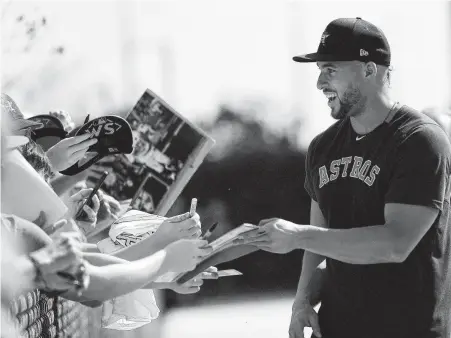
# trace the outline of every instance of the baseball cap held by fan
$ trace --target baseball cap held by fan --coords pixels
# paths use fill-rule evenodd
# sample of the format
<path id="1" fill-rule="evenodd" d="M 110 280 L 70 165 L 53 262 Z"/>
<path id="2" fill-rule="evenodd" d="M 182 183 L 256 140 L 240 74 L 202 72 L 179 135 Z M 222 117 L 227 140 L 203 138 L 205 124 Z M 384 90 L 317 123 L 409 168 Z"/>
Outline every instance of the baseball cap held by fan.
<path id="1" fill-rule="evenodd" d="M 130 154 L 133 150 L 133 139 L 131 127 L 126 120 L 118 116 L 111 115 L 107 115 L 89 121 L 76 131 L 75 136 L 83 135 L 87 133 L 91 134 L 91 138 L 97 138 L 98 142 L 88 149 L 88 153 L 96 154 L 84 163 L 82 164 L 83 159 L 69 168 L 59 173 L 71 176 L 79 173 L 88 168 L 105 156 L 116 154 Z"/>
<path id="2" fill-rule="evenodd" d="M 42 127 L 33 129 L 33 131 L 30 136 L 31 139 L 39 145 L 40 145 L 45 152 L 55 145 L 63 139 L 67 137 L 67 133 L 64 129 L 63 123 L 56 117 L 48 114 L 41 115 L 37 115 L 30 118 L 27 120 L 37 122 L 42 124 Z"/>

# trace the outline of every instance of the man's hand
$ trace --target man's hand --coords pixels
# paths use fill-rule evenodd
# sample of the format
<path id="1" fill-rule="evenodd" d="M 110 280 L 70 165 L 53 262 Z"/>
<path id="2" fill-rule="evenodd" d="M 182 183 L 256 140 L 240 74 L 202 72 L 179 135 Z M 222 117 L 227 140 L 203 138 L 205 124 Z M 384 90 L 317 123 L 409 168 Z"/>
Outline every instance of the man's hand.
<path id="1" fill-rule="evenodd" d="M 56 171 L 61 171 L 66 169 L 70 167 L 76 163 L 84 157 L 89 147 L 97 143 L 97 138 L 90 139 L 91 135 L 88 133 L 81 135 L 64 139 L 59 142 L 54 146 L 49 149 L 46 153 L 52 165 L 52 168 Z"/>
<path id="2" fill-rule="evenodd" d="M 98 196 L 94 195 L 92 199 L 92 208 L 87 204 L 83 206 L 84 215 L 75 220 L 80 227 L 84 230 L 88 230 L 95 226 L 97 222 L 97 215 L 100 206 L 100 202 Z M 68 218 L 74 218 L 77 212 L 81 206 L 91 193 L 93 189 L 83 189 L 78 192 L 69 198 L 68 207 Z"/>
<path id="3" fill-rule="evenodd" d="M 194 269 L 204 256 L 209 255 L 212 251 L 211 246 L 208 246 L 208 242 L 205 240 L 192 240 L 182 239 L 168 245 L 164 250 L 166 254 L 165 264 L 168 271 L 175 272 L 181 272 L 179 273 L 190 271 Z"/>
<path id="4" fill-rule="evenodd" d="M 192 217 L 189 216 L 189 212 L 185 214 L 176 216 L 167 219 L 161 224 L 153 235 L 154 236 L 158 237 L 163 244 L 167 245 L 181 239 L 198 239 L 201 235 L 201 227 L 200 218 L 197 213 Z"/>
<path id="5" fill-rule="evenodd" d="M 310 304 L 304 303 L 305 304 L 297 305 L 293 306 L 293 308 L 289 330 L 289 338 L 304 338 L 304 327 L 311 327 L 315 336 L 321 337 L 321 335 L 318 318 L 318 314 Z"/>
<path id="6" fill-rule="evenodd" d="M 274 219 L 262 220 L 259 224 L 260 228 L 258 229 L 252 230 L 239 236 L 234 242 L 236 244 L 248 244 L 256 246 L 261 249 L 270 252 L 283 254 L 291 251 L 297 248 L 295 238 L 296 233 L 300 230 L 301 226 L 283 219 L 273 218 Z"/>

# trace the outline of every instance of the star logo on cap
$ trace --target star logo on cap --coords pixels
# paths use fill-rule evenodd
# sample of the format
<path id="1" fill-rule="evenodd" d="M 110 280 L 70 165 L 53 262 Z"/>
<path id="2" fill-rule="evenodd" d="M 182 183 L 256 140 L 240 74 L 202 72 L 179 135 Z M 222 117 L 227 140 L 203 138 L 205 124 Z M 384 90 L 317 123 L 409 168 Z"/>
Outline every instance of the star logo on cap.
<path id="1" fill-rule="evenodd" d="M 327 38 L 331 35 L 326 32 L 324 32 L 321 37 L 321 44 L 325 45 L 326 43 Z"/>

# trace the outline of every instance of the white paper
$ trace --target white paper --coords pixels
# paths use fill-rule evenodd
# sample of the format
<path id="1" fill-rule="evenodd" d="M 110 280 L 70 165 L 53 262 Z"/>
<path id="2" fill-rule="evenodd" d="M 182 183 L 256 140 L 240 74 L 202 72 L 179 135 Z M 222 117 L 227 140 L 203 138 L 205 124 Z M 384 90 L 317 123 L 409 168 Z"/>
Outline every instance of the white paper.
<path id="1" fill-rule="evenodd" d="M 230 245 L 233 245 L 233 240 L 234 240 L 242 234 L 247 232 L 258 228 L 257 226 L 250 224 L 244 224 L 228 232 L 214 241 L 209 244 L 213 249 L 213 253 L 210 256 Z"/>
<path id="2" fill-rule="evenodd" d="M 102 327 L 105 328 L 119 330 L 133 330 L 149 323 L 158 317 L 160 312 L 158 307 L 152 290 L 144 289 L 140 289 L 125 295 L 114 298 L 103 303 L 102 310 Z M 114 249 L 114 242 L 112 247 L 102 247 L 103 252 L 111 254 L 109 250 Z"/>

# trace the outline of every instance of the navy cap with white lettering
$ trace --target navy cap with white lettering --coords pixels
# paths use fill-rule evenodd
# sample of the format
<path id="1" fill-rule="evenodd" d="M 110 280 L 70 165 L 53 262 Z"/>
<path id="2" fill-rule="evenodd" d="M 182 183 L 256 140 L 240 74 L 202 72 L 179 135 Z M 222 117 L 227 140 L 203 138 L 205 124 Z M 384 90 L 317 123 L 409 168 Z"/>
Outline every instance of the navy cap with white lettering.
<path id="1" fill-rule="evenodd" d="M 387 39 L 382 31 L 377 27 L 369 22 L 358 17 L 356 18 L 339 18 L 329 23 L 322 35 L 321 40 L 316 53 L 306 54 L 292 57 L 294 61 L 299 62 L 336 61 L 352 61 L 373 62 L 380 65 L 386 66 L 390 66 L 391 58 L 390 46 Z"/>
<path id="2" fill-rule="evenodd" d="M 88 151 L 96 152 L 102 154 L 108 155 L 122 153 L 130 154 L 133 150 L 133 139 L 131 127 L 127 121 L 121 117 L 113 115 L 107 115 L 92 120 L 83 125 L 76 133 L 76 135 L 80 135 L 90 133 L 92 137 L 97 138 L 98 142 L 90 147 Z"/>
<path id="3" fill-rule="evenodd" d="M 95 138 L 99 141 L 90 147 L 87 151 L 96 154 L 83 164 L 77 163 L 65 170 L 60 172 L 62 174 L 72 176 L 84 170 L 104 157 L 109 155 L 118 154 L 130 154 L 133 150 L 133 139 L 131 127 L 127 121 L 119 116 L 112 115 L 109 115 L 91 120 L 85 124 L 75 132 L 76 136 L 88 133 L 91 134 L 91 138 Z"/>

